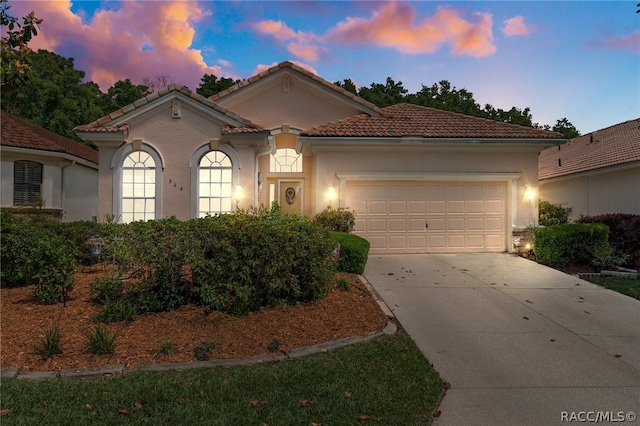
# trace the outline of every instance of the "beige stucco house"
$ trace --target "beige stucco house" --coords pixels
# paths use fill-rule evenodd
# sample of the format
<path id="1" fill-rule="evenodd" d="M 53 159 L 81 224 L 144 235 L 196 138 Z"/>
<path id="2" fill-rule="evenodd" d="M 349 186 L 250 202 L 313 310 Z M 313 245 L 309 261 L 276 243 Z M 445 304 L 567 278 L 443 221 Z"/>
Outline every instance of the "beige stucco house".
<path id="1" fill-rule="evenodd" d="M 570 140 L 564 144 L 541 151 L 539 163 L 540 199 L 569 208 L 571 221 L 583 215 L 589 216 L 607 213 L 621 213 L 640 214 L 640 118 L 614 125 Z"/>
<path id="2" fill-rule="evenodd" d="M 99 215 L 114 214 L 126 221 L 174 216 L 183 220 L 278 201 L 283 211 L 313 216 L 328 206 L 350 208 L 356 212 L 356 233 L 370 240 L 373 253 L 510 251 L 512 231 L 535 222 L 537 215 L 538 155 L 542 149 L 564 142 L 559 134 L 405 103 L 384 108 L 377 107 L 291 63 L 284 62 L 207 99 L 175 84 L 75 130 L 83 138 L 100 147 Z"/>
<path id="3" fill-rule="evenodd" d="M 73 140 L 61 136 L 8 113 L 0 110 L 1 146 L 1 209 L 16 212 L 24 211 L 25 206 L 38 206 L 43 211 L 64 221 L 96 220 L 98 212 L 98 152 Z"/>

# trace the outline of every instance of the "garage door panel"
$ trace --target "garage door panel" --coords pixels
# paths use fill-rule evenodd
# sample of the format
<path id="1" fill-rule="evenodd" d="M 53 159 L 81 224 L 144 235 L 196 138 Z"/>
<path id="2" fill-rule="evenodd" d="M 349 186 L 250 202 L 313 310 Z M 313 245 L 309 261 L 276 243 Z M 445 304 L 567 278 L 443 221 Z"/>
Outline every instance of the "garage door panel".
<path id="1" fill-rule="evenodd" d="M 481 232 L 485 230 L 485 219 L 482 217 L 471 217 L 467 219 L 467 230 L 470 231 L 479 231 Z"/>
<path id="2" fill-rule="evenodd" d="M 471 234 L 467 236 L 467 247 L 475 249 L 480 249 L 484 247 L 485 245 L 485 240 L 484 235 Z"/>
<path id="3" fill-rule="evenodd" d="M 459 201 L 448 201 L 447 204 L 447 213 L 450 214 L 464 214 L 465 212 L 465 202 L 466 201 L 463 200 Z"/>
<path id="4" fill-rule="evenodd" d="M 428 213 L 431 214 L 444 214 L 446 210 L 446 203 L 444 200 L 440 201 L 433 201 L 429 200 L 428 203 L 428 208 L 429 206 Z"/>
<path id="5" fill-rule="evenodd" d="M 485 209 L 485 205 L 484 200 L 469 200 L 467 203 L 467 208 L 466 212 L 470 214 L 483 214 Z"/>
<path id="6" fill-rule="evenodd" d="M 369 208 L 368 213 L 371 215 L 386 215 L 387 213 L 387 202 L 385 201 L 370 201 L 369 204 Z"/>
<path id="7" fill-rule="evenodd" d="M 387 221 L 388 220 L 384 219 L 373 218 L 369 220 L 369 229 L 367 229 L 371 232 L 384 232 L 388 231 L 387 226 Z"/>
<path id="8" fill-rule="evenodd" d="M 410 218 L 409 221 L 409 231 L 424 231 L 426 228 L 425 223 L 425 219 L 423 218 Z"/>
<path id="9" fill-rule="evenodd" d="M 425 201 L 416 201 L 410 200 L 409 203 L 409 214 L 416 215 L 423 215 L 427 212 L 426 208 L 427 202 Z"/>
<path id="10" fill-rule="evenodd" d="M 402 215 L 406 214 L 407 210 L 407 201 L 389 201 L 389 214 L 402 214 Z"/>
<path id="11" fill-rule="evenodd" d="M 504 202 L 501 200 L 497 200 L 493 199 L 495 200 L 487 200 L 486 203 L 486 213 L 491 214 L 503 214 L 504 212 Z"/>
<path id="12" fill-rule="evenodd" d="M 447 226 L 446 230 L 449 231 L 465 231 L 465 223 L 466 221 L 464 217 L 460 217 L 462 218 L 449 218 L 447 221 Z"/>
<path id="13" fill-rule="evenodd" d="M 371 253 L 501 251 L 506 248 L 507 212 L 507 183 L 479 182 L 390 182 L 347 182 L 346 202 L 357 211 L 355 232 L 371 242 Z"/>
<path id="14" fill-rule="evenodd" d="M 393 218 L 389 220 L 389 231 L 395 232 L 400 231 L 407 231 L 407 220 L 398 218 L 399 219 Z"/>

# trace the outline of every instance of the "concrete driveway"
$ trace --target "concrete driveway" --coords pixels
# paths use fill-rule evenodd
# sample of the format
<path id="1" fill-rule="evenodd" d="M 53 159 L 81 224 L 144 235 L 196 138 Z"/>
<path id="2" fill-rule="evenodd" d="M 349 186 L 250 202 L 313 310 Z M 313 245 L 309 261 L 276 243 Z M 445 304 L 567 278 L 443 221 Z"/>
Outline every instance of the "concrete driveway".
<path id="1" fill-rule="evenodd" d="M 640 424 L 636 416 L 640 416 L 640 302 L 636 300 L 527 260 L 506 254 L 375 255 L 370 257 L 364 274 L 444 380 L 452 384 L 440 406 L 442 413 L 434 425 L 552 425 L 570 421 L 585 422 L 606 418 L 622 424 Z"/>

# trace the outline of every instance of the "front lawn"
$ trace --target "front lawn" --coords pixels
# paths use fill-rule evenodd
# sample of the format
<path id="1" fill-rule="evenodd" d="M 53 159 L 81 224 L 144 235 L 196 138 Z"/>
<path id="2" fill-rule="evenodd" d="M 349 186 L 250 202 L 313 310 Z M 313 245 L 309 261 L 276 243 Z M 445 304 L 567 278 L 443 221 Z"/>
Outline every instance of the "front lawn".
<path id="1" fill-rule="evenodd" d="M 406 333 L 395 336 L 291 361 L 229 368 L 216 368 L 182 371 L 133 373 L 118 377 L 87 380 L 75 379 L 55 379 L 39 382 L 8 380 L 2 382 L 1 421 L 3 425 L 24 424 L 183 424 L 232 425 L 342 425 L 359 424 L 400 425 L 429 424 L 443 392 L 443 382 Z"/>
<path id="2" fill-rule="evenodd" d="M 610 276 L 592 277 L 594 276 L 586 276 L 582 278 L 584 279 L 601 286 L 640 300 L 640 279 L 621 278 Z"/>

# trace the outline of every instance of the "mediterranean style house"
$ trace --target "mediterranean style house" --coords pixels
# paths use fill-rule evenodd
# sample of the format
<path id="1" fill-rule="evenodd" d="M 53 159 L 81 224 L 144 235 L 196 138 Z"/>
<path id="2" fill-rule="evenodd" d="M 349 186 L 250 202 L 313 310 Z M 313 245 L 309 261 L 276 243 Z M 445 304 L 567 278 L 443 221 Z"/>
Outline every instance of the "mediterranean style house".
<path id="1" fill-rule="evenodd" d="M 640 214 L 640 118 L 614 125 L 570 140 L 561 146 L 547 149 L 541 152 L 539 164 L 540 199 L 569 208 L 571 220 L 579 218 L 581 215 L 590 216 L 608 213 L 621 213 Z"/>
<path id="2" fill-rule="evenodd" d="M 41 211 L 65 221 L 96 220 L 98 212 L 98 152 L 73 140 L 61 136 L 8 113 L 0 110 L 1 144 L 1 208 L 6 211 L 21 212 L 27 207 L 38 207 Z"/>
<path id="3" fill-rule="evenodd" d="M 284 212 L 297 212 L 311 217 L 328 207 L 352 209 L 356 214 L 356 233 L 371 241 L 371 253 L 478 252 L 511 250 L 512 231 L 537 221 L 538 154 L 542 149 L 565 142 L 558 133 L 525 127 L 404 103 L 381 109 L 289 62 L 283 62 L 207 99 L 175 84 L 95 121 L 75 128 L 80 137 L 97 145 L 100 153 L 98 215 L 112 214 L 125 222 L 174 216 L 184 220 L 278 202 Z"/>

